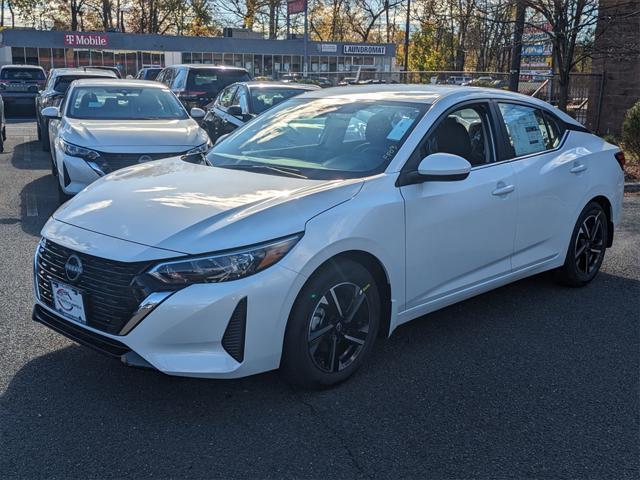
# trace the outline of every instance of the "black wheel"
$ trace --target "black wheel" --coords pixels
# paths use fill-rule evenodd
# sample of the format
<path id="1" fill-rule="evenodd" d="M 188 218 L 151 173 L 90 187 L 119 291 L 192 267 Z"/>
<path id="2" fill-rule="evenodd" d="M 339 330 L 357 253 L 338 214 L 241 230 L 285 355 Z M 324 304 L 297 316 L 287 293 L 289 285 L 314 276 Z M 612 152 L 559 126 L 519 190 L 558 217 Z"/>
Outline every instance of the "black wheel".
<path id="1" fill-rule="evenodd" d="M 608 237 L 608 219 L 602 207 L 596 201 L 587 205 L 581 213 L 574 228 L 564 265 L 557 271 L 560 282 L 570 286 L 584 286 L 595 278 L 603 261 Z"/>
<path id="2" fill-rule="evenodd" d="M 42 150 L 46 152 L 48 152 L 51 150 L 50 145 L 50 140 L 48 132 L 48 128 L 49 127 L 45 126 L 43 128 L 39 128 L 40 132 L 39 138 L 41 142 Z"/>
<path id="3" fill-rule="evenodd" d="M 56 165 L 56 161 L 54 157 L 54 153 L 52 151 L 52 153 L 50 156 L 51 168 L 51 172 L 55 179 L 56 178 L 58 177 L 58 170 Z"/>
<path id="4" fill-rule="evenodd" d="M 72 198 L 72 195 L 66 194 L 63 190 L 59 182 L 59 181 L 56 180 L 57 187 L 58 193 L 58 204 L 61 205 Z"/>
<path id="5" fill-rule="evenodd" d="M 343 259 L 329 265 L 314 274 L 298 295 L 288 322 L 283 349 L 282 370 L 289 382 L 308 388 L 321 388 L 342 382 L 354 373 L 371 353 L 378 333 L 381 313 L 381 302 L 375 279 L 365 267 L 354 261 Z"/>

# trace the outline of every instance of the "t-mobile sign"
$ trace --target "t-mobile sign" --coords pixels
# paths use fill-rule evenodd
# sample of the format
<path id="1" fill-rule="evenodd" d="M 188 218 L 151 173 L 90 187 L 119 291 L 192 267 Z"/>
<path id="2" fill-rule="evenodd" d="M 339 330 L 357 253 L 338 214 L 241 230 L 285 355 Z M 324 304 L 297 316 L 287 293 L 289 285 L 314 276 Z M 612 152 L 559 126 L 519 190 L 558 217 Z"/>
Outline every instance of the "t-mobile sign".
<path id="1" fill-rule="evenodd" d="M 108 36 L 103 34 L 74 33 L 72 34 L 64 34 L 64 42 L 65 46 L 76 47 L 108 47 Z"/>

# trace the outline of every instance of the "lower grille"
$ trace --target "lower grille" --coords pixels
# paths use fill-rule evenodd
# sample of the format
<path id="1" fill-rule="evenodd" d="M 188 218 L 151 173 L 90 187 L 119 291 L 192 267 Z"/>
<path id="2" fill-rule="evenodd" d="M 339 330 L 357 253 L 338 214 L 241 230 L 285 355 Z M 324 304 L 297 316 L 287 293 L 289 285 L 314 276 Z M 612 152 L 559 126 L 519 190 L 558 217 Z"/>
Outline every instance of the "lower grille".
<path id="1" fill-rule="evenodd" d="M 51 308 L 54 308 L 51 280 L 72 285 L 82 291 L 85 305 L 85 312 L 88 326 L 112 334 L 118 334 L 137 308 L 141 300 L 136 294 L 132 284 L 134 278 L 145 270 L 150 265 L 145 262 L 128 263 L 109 260 L 77 252 L 44 239 L 39 248 L 36 263 L 36 279 L 40 301 Z M 82 272 L 75 282 L 69 280 L 65 271 L 65 265 L 71 254 L 79 257 L 82 263 Z"/>
<path id="2" fill-rule="evenodd" d="M 247 299 L 245 296 L 237 305 L 232 314 L 222 339 L 222 346 L 235 360 L 241 363 L 244 358 L 246 324 L 247 304 Z"/>
<path id="3" fill-rule="evenodd" d="M 99 157 L 91 162 L 96 164 L 105 175 L 119 169 L 145 162 L 155 160 L 178 156 L 185 154 L 186 152 L 149 153 L 111 153 L 99 152 Z"/>
<path id="4" fill-rule="evenodd" d="M 97 334 L 74 324 L 70 321 L 65 320 L 58 316 L 53 314 L 37 304 L 33 311 L 33 320 L 43 324 L 55 331 L 81 344 L 91 348 L 109 356 L 119 358 L 130 350 L 127 346 L 120 342 Z"/>

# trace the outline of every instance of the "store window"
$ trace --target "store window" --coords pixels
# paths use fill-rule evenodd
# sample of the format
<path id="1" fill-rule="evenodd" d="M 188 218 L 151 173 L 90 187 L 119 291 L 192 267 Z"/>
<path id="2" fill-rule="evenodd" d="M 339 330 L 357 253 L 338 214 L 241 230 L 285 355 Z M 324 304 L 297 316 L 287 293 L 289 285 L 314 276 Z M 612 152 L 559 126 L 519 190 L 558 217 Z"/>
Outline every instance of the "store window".
<path id="1" fill-rule="evenodd" d="M 91 65 L 102 66 L 103 64 L 103 54 L 101 50 L 91 50 L 90 53 L 90 57 Z"/>
<path id="2" fill-rule="evenodd" d="M 234 65 L 233 60 L 234 62 L 233 55 L 234 54 L 229 53 L 225 53 L 223 59 L 224 65 L 231 66 L 233 66 Z"/>
<path id="3" fill-rule="evenodd" d="M 223 55 L 220 53 L 214 53 L 213 56 L 213 63 L 216 65 L 222 65 L 223 63 Z"/>
<path id="4" fill-rule="evenodd" d="M 203 52 L 202 55 L 202 62 L 205 64 L 212 64 L 213 62 L 213 54 L 210 52 Z"/>
<path id="5" fill-rule="evenodd" d="M 52 54 L 50 48 L 39 48 L 38 53 L 39 65 L 48 70 L 52 67 Z"/>
<path id="6" fill-rule="evenodd" d="M 313 72 L 318 72 L 319 70 L 319 57 L 317 56 L 311 56 L 310 59 L 311 68 L 310 71 Z"/>
<path id="7" fill-rule="evenodd" d="M 90 66 L 90 61 L 89 50 L 82 49 L 80 50 L 75 50 L 76 61 L 76 65 L 81 66 Z"/>
<path id="8" fill-rule="evenodd" d="M 192 61 L 191 52 L 182 52 L 182 63 L 186 63 L 187 64 L 192 63 Z"/>
<path id="9" fill-rule="evenodd" d="M 198 52 L 192 52 L 192 63 L 197 64 L 201 64 L 202 62 L 202 53 Z"/>
<path id="10" fill-rule="evenodd" d="M 262 76 L 264 71 L 263 68 L 263 56 L 261 55 L 255 55 L 253 56 L 254 66 L 254 76 Z"/>
<path id="11" fill-rule="evenodd" d="M 266 76 L 273 77 L 274 73 L 273 66 L 273 56 L 271 55 L 264 55 L 263 60 L 264 75 Z"/>
<path id="12" fill-rule="evenodd" d="M 55 48 L 53 49 L 52 50 L 52 66 L 55 68 L 61 68 L 66 66 L 65 57 L 65 52 L 63 48 Z"/>
<path id="13" fill-rule="evenodd" d="M 289 72 L 291 69 L 291 63 L 292 63 L 290 55 L 286 55 L 282 57 L 282 63 L 281 70 L 284 72 Z"/>
<path id="14" fill-rule="evenodd" d="M 302 71 L 302 66 L 301 68 L 302 63 L 301 56 L 295 55 L 292 58 L 291 68 L 290 71 L 293 72 L 298 73 Z"/>
<path id="15" fill-rule="evenodd" d="M 103 64 L 107 66 L 114 66 L 114 52 L 112 51 L 103 51 Z"/>
<path id="16" fill-rule="evenodd" d="M 12 47 L 12 63 L 15 64 L 24 64 L 26 63 L 25 58 L 25 52 L 23 47 Z"/>
<path id="17" fill-rule="evenodd" d="M 25 63 L 27 64 L 34 65 L 38 65 L 38 49 L 29 47 L 25 49 Z"/>

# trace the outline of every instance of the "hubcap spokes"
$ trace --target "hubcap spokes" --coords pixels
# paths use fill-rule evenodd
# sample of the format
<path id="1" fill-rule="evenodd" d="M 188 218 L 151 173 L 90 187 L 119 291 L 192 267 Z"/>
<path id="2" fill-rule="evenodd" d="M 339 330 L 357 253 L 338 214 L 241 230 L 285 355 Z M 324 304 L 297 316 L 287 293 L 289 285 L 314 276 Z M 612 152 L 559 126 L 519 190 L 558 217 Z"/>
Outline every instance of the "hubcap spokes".
<path id="1" fill-rule="evenodd" d="M 319 300 L 312 314 L 308 332 L 308 343 L 309 353 L 315 365 L 323 371 L 332 373 L 340 371 L 349 366 L 357 357 L 364 347 L 369 332 L 370 314 L 366 292 L 368 285 L 362 288 L 350 282 L 345 282 L 331 287 Z"/>
<path id="2" fill-rule="evenodd" d="M 598 265 L 604 251 L 604 233 L 602 221 L 600 213 L 586 217 L 581 225 L 576 238 L 574 249 L 574 256 L 577 270 L 582 273 L 587 275 L 591 274 Z"/>

